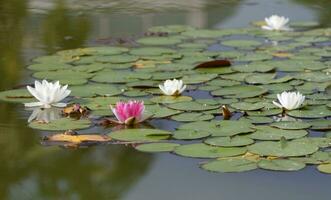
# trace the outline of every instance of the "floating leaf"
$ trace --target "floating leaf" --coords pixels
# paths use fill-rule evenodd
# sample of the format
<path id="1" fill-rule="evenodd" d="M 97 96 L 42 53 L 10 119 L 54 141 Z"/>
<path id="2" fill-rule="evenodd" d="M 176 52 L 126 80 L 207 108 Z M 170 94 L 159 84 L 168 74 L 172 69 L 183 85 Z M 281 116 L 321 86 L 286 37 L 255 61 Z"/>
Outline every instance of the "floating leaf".
<path id="1" fill-rule="evenodd" d="M 71 130 L 85 129 L 90 127 L 91 125 L 91 121 L 86 119 L 77 120 L 69 118 L 60 118 L 62 119 L 55 120 L 48 123 L 41 123 L 37 121 L 34 121 L 29 124 L 29 128 L 30 127 L 34 129 L 45 130 L 52 131 Z"/>
<path id="2" fill-rule="evenodd" d="M 256 129 L 256 131 L 248 136 L 249 137 L 253 139 L 260 140 L 281 140 L 282 136 L 283 137 L 287 139 L 295 139 L 303 137 L 307 135 L 308 133 L 307 131 L 303 130 L 284 130 L 267 126 L 258 126 L 254 128 Z"/>
<path id="3" fill-rule="evenodd" d="M 231 172 L 243 172 L 253 170 L 257 168 L 257 163 L 249 160 L 237 158 L 224 158 L 224 159 L 213 161 L 208 162 L 200 166 L 203 168 L 203 169 L 214 172 L 224 172 L 222 173 Z"/>
<path id="4" fill-rule="evenodd" d="M 209 138 L 204 141 L 204 143 L 215 146 L 231 147 L 240 146 L 244 146 L 249 145 L 255 142 L 251 139 L 249 137 L 243 136 L 235 136 L 233 137 L 215 137 Z"/>
<path id="5" fill-rule="evenodd" d="M 202 104 L 192 101 L 188 102 L 183 102 L 175 103 L 167 105 L 170 108 L 178 110 L 187 111 L 202 111 L 211 110 L 219 108 L 219 105 L 212 105 Z"/>
<path id="6" fill-rule="evenodd" d="M 137 142 L 135 143 L 150 142 L 156 142 L 162 140 L 168 139 L 170 137 L 171 133 L 167 131 L 155 129 L 125 129 L 117 131 L 116 131 L 109 134 L 110 137 L 116 140 L 124 141 Z"/>
<path id="7" fill-rule="evenodd" d="M 269 160 L 265 159 L 258 162 L 258 167 L 263 169 L 279 171 L 297 171 L 303 169 L 305 166 L 305 164 L 301 162 L 292 160 L 283 159 L 279 159 Z"/>
<path id="8" fill-rule="evenodd" d="M 25 103 L 33 101 L 34 97 L 29 93 L 27 89 L 23 88 L 25 89 L 18 89 L 3 91 L 0 92 L 0 99 L 1 101 L 12 102 Z"/>
<path id="9" fill-rule="evenodd" d="M 301 129 L 306 129 L 312 126 L 312 125 L 306 122 L 296 121 L 282 121 L 280 122 L 275 122 L 270 125 L 270 126 L 282 129 L 288 129 L 292 130 Z"/>
<path id="10" fill-rule="evenodd" d="M 157 152 L 169 152 L 174 150 L 176 146 L 177 147 L 181 145 L 180 144 L 172 143 L 150 143 L 148 144 L 141 144 L 135 147 L 137 150 L 145 152 L 152 152 L 150 153 Z"/>
<path id="11" fill-rule="evenodd" d="M 302 156 L 311 154 L 317 151 L 318 150 L 318 146 L 306 141 L 298 141 L 294 140 L 292 141 L 287 141 L 285 146 L 280 142 L 274 142 L 270 141 L 260 142 L 254 144 L 250 146 L 248 146 L 248 151 L 262 156 L 268 156 L 285 157 Z"/>
<path id="12" fill-rule="evenodd" d="M 182 145 L 178 147 L 175 148 L 174 152 L 179 155 L 182 156 L 186 157 L 203 158 L 208 158 L 227 157 L 234 156 L 243 154 L 246 152 L 246 148 L 242 147 L 217 147 L 204 144 L 200 143 L 195 143 L 197 144 L 192 144 Z"/>
<path id="13" fill-rule="evenodd" d="M 208 137 L 211 133 L 207 131 L 190 130 L 177 130 L 173 132 L 173 138 L 180 140 L 191 140 L 203 138 Z"/>

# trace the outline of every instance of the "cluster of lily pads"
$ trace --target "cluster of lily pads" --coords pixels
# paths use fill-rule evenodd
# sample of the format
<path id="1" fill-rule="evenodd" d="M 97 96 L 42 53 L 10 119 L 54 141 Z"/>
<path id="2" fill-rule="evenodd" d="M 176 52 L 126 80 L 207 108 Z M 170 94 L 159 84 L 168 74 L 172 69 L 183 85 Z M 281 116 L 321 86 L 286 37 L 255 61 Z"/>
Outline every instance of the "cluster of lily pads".
<path id="1" fill-rule="evenodd" d="M 259 168 L 282 171 L 293 171 L 302 169 L 307 165 L 318 165 L 318 171 L 331 173 L 331 123 L 330 119 L 331 113 L 331 28 L 319 28 L 316 22 L 294 22 L 288 27 L 288 19 L 280 18 L 252 23 L 258 27 L 234 29 L 197 29 L 189 26 L 175 25 L 151 27 L 148 31 L 151 35 L 136 39 L 136 46 L 128 47 L 108 46 L 84 48 L 60 51 L 53 55 L 37 57 L 28 68 L 35 79 L 45 79 L 58 82 L 52 83 L 45 81 L 35 83 L 35 87 L 16 89 L 0 92 L 0 99 L 4 101 L 24 103 L 28 106 L 43 106 L 34 108 L 29 120 L 29 127 L 46 131 L 61 131 L 87 129 L 97 125 L 106 120 L 112 129 L 105 137 L 72 135 L 78 142 L 107 142 L 132 143 L 137 150 L 147 152 L 171 152 L 181 156 L 208 159 L 200 165 L 202 169 L 215 172 L 241 172 Z M 78 118 L 66 115 L 68 109 L 72 112 L 86 113 Z M 53 106 L 65 106 L 61 100 L 68 96 L 68 106 L 64 109 Z M 231 62 L 231 67 L 218 64 L 222 59 Z M 63 141 L 73 141 L 67 136 L 62 136 Z M 152 127 L 151 124 L 163 124 L 163 127 Z M 35 96 L 39 102 L 31 104 Z M 58 83 L 65 84 L 70 86 L 62 86 Z M 89 109 L 87 115 L 84 108 Z"/>

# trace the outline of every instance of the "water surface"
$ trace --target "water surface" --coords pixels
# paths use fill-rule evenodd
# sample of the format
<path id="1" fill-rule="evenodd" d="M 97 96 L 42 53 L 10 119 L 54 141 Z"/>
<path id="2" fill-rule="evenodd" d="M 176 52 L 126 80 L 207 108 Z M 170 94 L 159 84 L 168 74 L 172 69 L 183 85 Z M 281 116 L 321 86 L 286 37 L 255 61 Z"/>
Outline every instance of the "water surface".
<path id="1" fill-rule="evenodd" d="M 57 147 L 45 147 L 40 143 L 42 134 L 27 127 L 27 118 L 29 113 L 23 111 L 23 106 L 1 103 L 0 103 L 0 177 L 0 199 L 126 199 L 130 200 L 157 199 L 224 199 L 228 200 L 249 199 L 293 199 L 298 200 L 329 199 L 331 194 L 329 189 L 331 182 L 330 176 L 319 173 L 313 167 L 297 172 L 285 173 L 257 170 L 250 172 L 234 174 L 222 174 L 210 173 L 199 169 L 196 164 L 201 160 L 184 158 L 169 154 L 143 154 L 123 145 L 103 146 L 74 150 Z M 32 79 L 24 68 L 33 57 L 50 54 L 60 50 L 94 45 L 113 44 L 120 38 L 128 39 L 138 37 L 152 25 L 185 24 L 202 28 L 247 27 L 252 20 L 259 20 L 274 13 L 287 16 L 294 20 L 312 20 L 320 22 L 324 26 L 331 26 L 331 1 L 292 0 L 202 1 L 154 1 L 111 1 L 107 8 L 98 7 L 90 9 L 87 4 L 83 9 L 74 5 L 77 1 L 56 0 L 52 1 L 2 0 L 0 4 L 0 90 L 8 89 L 21 84 L 30 83 Z"/>

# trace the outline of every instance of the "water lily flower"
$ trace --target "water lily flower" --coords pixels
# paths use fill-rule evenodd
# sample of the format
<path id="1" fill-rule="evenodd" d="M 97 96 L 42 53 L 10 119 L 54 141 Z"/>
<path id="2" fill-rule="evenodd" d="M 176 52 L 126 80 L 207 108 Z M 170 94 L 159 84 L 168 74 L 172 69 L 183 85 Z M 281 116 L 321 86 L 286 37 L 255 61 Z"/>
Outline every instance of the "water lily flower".
<path id="1" fill-rule="evenodd" d="M 281 108 L 285 108 L 287 110 L 293 110 L 299 108 L 303 103 L 305 99 L 305 95 L 304 97 L 300 92 L 287 92 L 285 91 L 280 94 L 277 94 L 277 96 L 279 103 L 274 101 L 273 100 L 273 104 Z"/>
<path id="2" fill-rule="evenodd" d="M 143 114 L 145 110 L 144 102 L 142 101 L 134 101 L 122 102 L 120 101 L 113 107 L 110 105 L 112 111 L 118 121 L 117 123 L 122 124 L 130 125 L 139 123 L 145 120 L 143 117 Z"/>
<path id="3" fill-rule="evenodd" d="M 263 28 L 262 29 L 269 30 L 286 31 L 291 29 L 287 26 L 287 25 L 290 19 L 283 16 L 273 15 L 268 18 L 265 18 L 266 25 L 261 27 Z"/>
<path id="4" fill-rule="evenodd" d="M 71 92 L 71 91 L 67 89 L 68 85 L 62 86 L 60 85 L 59 81 L 58 81 L 54 83 L 43 80 L 42 82 L 36 81 L 35 82 L 35 86 L 34 88 L 29 86 L 27 86 L 28 91 L 40 102 L 25 103 L 26 108 L 27 107 L 37 107 L 50 108 L 51 106 L 58 107 L 65 107 L 67 103 L 60 103 L 60 100 L 61 101 L 67 97 Z"/>
<path id="5" fill-rule="evenodd" d="M 164 94 L 166 95 L 173 96 L 177 96 L 181 94 L 186 88 L 186 85 L 184 85 L 182 80 L 172 79 L 174 80 L 166 80 L 163 85 L 159 85 L 159 87 Z"/>

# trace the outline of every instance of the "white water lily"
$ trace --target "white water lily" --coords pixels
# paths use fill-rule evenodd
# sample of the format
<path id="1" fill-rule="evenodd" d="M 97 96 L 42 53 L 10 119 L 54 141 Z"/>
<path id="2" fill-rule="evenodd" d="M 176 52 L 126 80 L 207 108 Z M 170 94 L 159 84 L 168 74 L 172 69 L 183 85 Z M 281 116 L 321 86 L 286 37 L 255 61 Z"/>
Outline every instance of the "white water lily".
<path id="1" fill-rule="evenodd" d="M 286 25 L 289 23 L 289 18 L 284 17 L 284 16 L 273 15 L 268 18 L 265 18 L 266 25 L 262 26 L 262 29 L 269 30 L 286 31 L 291 29 Z"/>
<path id="2" fill-rule="evenodd" d="M 184 85 L 182 80 L 172 79 L 174 80 L 166 80 L 163 85 L 159 85 L 159 87 L 164 94 L 166 95 L 173 96 L 177 96 L 181 94 L 186 88 L 186 85 Z"/>
<path id="3" fill-rule="evenodd" d="M 287 92 L 285 91 L 280 94 L 277 94 L 277 96 L 279 103 L 274 101 L 273 100 L 273 104 L 281 108 L 285 108 L 287 110 L 293 110 L 299 108 L 303 103 L 305 99 L 305 95 L 304 97 L 300 92 Z"/>
<path id="4" fill-rule="evenodd" d="M 60 103 L 63 99 L 67 97 L 71 92 L 71 91 L 67 89 L 68 85 L 62 86 L 60 85 L 59 81 L 58 81 L 54 83 L 44 80 L 42 81 L 43 82 L 35 81 L 35 86 L 34 88 L 29 86 L 27 86 L 28 91 L 40 102 L 25 103 L 26 108 L 27 107 L 38 107 L 49 108 L 53 106 L 56 107 L 65 107 L 67 103 Z"/>

